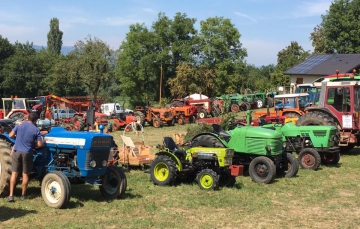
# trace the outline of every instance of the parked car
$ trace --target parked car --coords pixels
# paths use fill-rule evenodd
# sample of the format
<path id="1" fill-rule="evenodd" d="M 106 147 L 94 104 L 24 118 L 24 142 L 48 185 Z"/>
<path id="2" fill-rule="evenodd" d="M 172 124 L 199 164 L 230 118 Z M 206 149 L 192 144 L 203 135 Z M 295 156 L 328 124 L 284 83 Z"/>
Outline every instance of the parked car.
<path id="1" fill-rule="evenodd" d="M 64 109 L 54 109 L 52 110 L 53 116 L 54 119 L 63 118 L 69 118 L 73 117 L 76 112 L 77 114 L 77 111 L 72 109 L 66 108 Z"/>
<path id="2" fill-rule="evenodd" d="M 124 105 L 120 105 L 119 103 L 105 103 L 100 106 L 101 112 L 102 113 L 107 114 L 105 115 L 110 116 L 115 113 L 117 114 L 128 113 L 134 113 L 133 110 L 128 109 L 124 109 Z"/>

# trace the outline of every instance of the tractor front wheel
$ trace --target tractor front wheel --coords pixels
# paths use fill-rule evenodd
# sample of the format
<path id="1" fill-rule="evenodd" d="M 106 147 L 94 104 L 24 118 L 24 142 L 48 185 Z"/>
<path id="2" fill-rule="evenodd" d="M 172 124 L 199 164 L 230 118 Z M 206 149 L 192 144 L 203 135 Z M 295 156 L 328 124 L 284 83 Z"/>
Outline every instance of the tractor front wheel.
<path id="1" fill-rule="evenodd" d="M 177 120 L 179 125 L 184 125 L 185 123 L 185 119 L 183 117 L 179 117 L 178 120 Z"/>
<path id="2" fill-rule="evenodd" d="M 249 172 L 250 176 L 254 182 L 260 183 L 264 183 L 266 184 L 272 182 L 275 177 L 276 172 L 276 168 L 274 162 L 269 158 L 262 156 L 261 156 L 254 158 L 250 163 L 249 168 Z"/>
<path id="3" fill-rule="evenodd" d="M 256 107 L 259 109 L 263 107 L 264 105 L 264 103 L 262 99 L 257 99 L 256 102 Z"/>
<path id="4" fill-rule="evenodd" d="M 119 168 L 115 166 L 109 166 L 105 174 L 102 178 L 102 184 L 99 188 L 102 195 L 106 198 L 110 199 L 114 199 L 123 196 L 125 192 L 127 184 L 126 177 L 122 170 Z"/>
<path id="5" fill-rule="evenodd" d="M 161 119 L 159 118 L 154 118 L 152 122 L 153 126 L 153 127 L 158 128 L 160 128 L 162 125 Z"/>
<path id="6" fill-rule="evenodd" d="M 45 175 L 42 181 L 41 186 L 41 191 L 42 197 L 45 203 L 50 207 L 61 209 L 66 208 L 70 198 L 71 190 L 70 181 L 69 183 L 68 179 L 62 172 L 58 171 L 54 171 Z"/>
<path id="7" fill-rule="evenodd" d="M 10 155 L 11 148 L 9 144 L 3 140 L 0 140 L 0 196 L 7 196 L 9 193 L 9 187 L 10 183 L 11 171 L 12 159 Z"/>
<path id="8" fill-rule="evenodd" d="M 211 169 L 203 169 L 197 176 L 196 181 L 197 179 L 198 185 L 202 190 L 212 190 L 210 189 L 216 190 L 219 186 L 219 177 L 216 172 Z"/>
<path id="9" fill-rule="evenodd" d="M 239 105 L 235 104 L 232 104 L 231 107 L 231 112 L 239 112 L 240 108 Z"/>
<path id="10" fill-rule="evenodd" d="M 150 169 L 150 177 L 154 184 L 159 185 L 171 185 L 175 182 L 177 175 L 177 170 L 175 164 L 175 163 L 170 157 L 162 155 L 158 156 L 157 156 L 151 164 Z"/>
<path id="11" fill-rule="evenodd" d="M 303 169 L 306 169 L 317 170 L 320 165 L 321 161 L 321 159 L 320 155 L 315 149 L 309 148 L 304 148 L 299 154 L 298 158 L 300 165 Z"/>
<path id="12" fill-rule="evenodd" d="M 334 165 L 338 164 L 338 163 L 340 160 L 340 152 L 335 152 L 333 153 L 329 153 L 321 154 L 320 157 L 321 155 L 321 160 L 322 164 L 327 165 Z"/>
<path id="13" fill-rule="evenodd" d="M 207 112 L 206 111 L 202 109 L 202 110 L 199 111 L 198 116 L 200 118 L 206 118 L 207 116 Z"/>

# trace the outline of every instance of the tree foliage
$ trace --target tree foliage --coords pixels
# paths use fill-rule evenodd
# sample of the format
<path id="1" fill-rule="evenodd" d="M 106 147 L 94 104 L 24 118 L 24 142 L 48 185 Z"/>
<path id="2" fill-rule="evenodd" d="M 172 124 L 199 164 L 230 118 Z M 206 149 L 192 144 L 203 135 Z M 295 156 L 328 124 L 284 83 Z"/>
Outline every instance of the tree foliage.
<path id="1" fill-rule="evenodd" d="M 61 52 L 61 48 L 63 43 L 62 40 L 63 33 L 59 28 L 59 20 L 56 18 L 52 18 L 50 22 L 50 30 L 47 35 L 47 49 L 51 52 L 56 54 L 60 54 Z"/>
<path id="2" fill-rule="evenodd" d="M 359 25 L 360 23 L 359 19 L 360 11 L 360 0 L 334 0 L 326 14 L 322 16 L 322 20 L 321 24 L 315 27 L 313 32 L 310 37 L 310 39 L 315 49 L 315 53 L 338 53 L 342 54 L 347 53 L 360 53 L 360 29 Z"/>

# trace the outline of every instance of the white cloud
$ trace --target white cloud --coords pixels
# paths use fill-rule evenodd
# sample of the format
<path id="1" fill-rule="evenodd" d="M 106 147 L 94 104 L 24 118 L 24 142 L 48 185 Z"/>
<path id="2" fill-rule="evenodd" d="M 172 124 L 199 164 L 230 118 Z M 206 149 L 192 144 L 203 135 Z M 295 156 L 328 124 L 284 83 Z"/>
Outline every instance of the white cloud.
<path id="1" fill-rule="evenodd" d="M 245 14 L 238 12 L 234 12 L 235 14 L 241 17 L 243 17 L 252 21 L 255 23 L 257 23 L 257 20 L 255 18 L 251 17 L 246 14 Z"/>
<path id="2" fill-rule="evenodd" d="M 331 4 L 332 0 L 321 0 L 317 2 L 306 2 L 298 6 L 294 12 L 292 13 L 294 17 L 298 18 L 301 17 L 306 17 L 319 16 L 325 14 Z"/>

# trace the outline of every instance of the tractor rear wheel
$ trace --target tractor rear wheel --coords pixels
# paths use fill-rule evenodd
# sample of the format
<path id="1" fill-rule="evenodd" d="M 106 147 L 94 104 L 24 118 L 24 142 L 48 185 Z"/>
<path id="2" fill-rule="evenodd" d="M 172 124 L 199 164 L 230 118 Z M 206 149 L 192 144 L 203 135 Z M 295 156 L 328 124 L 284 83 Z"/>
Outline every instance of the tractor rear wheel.
<path id="1" fill-rule="evenodd" d="M 161 119 L 159 118 L 154 118 L 152 122 L 153 127 L 158 128 L 160 128 L 162 125 Z"/>
<path id="2" fill-rule="evenodd" d="M 175 164 L 175 163 L 170 157 L 162 155 L 158 156 L 157 156 L 151 164 L 150 167 L 150 177 L 154 184 L 159 185 L 171 185 L 175 182 L 177 175 L 177 170 Z"/>
<path id="3" fill-rule="evenodd" d="M 232 174 L 228 174 L 220 176 L 220 185 L 228 187 L 233 187 L 235 185 L 236 181 L 236 177 L 232 176 L 230 175 Z"/>
<path id="4" fill-rule="evenodd" d="M 85 123 L 83 117 L 76 115 L 73 118 L 73 124 L 76 130 L 84 130 L 85 126 Z"/>
<path id="5" fill-rule="evenodd" d="M 305 126 L 318 125 L 329 126 L 333 126 L 337 127 L 337 125 L 333 118 L 331 118 L 328 114 L 320 112 L 310 112 L 308 113 L 303 115 L 297 120 L 296 125 L 299 126 Z"/>
<path id="6" fill-rule="evenodd" d="M 189 121 L 190 125 L 191 123 L 195 123 L 196 121 L 196 117 L 194 115 L 190 115 L 192 116 L 189 116 Z"/>
<path id="7" fill-rule="evenodd" d="M 217 107 L 213 107 L 212 110 L 211 114 L 213 118 L 214 117 L 218 117 L 221 113 L 221 109 Z"/>
<path id="8" fill-rule="evenodd" d="M 12 113 L 9 117 L 11 119 L 18 120 L 22 121 L 24 119 L 25 115 L 25 113 L 21 112 L 16 112 Z"/>
<path id="9" fill-rule="evenodd" d="M 174 126 L 175 124 L 175 120 L 176 122 L 175 118 L 171 119 L 173 120 L 167 121 L 167 125 L 170 126 Z"/>
<path id="10" fill-rule="evenodd" d="M 231 112 L 238 112 L 240 109 L 239 105 L 235 104 L 232 104 L 231 107 Z"/>
<path id="11" fill-rule="evenodd" d="M 282 167 L 282 163 L 280 163 L 280 166 L 276 168 L 276 173 L 281 176 L 286 178 L 295 177 L 299 169 L 299 163 L 298 161 L 293 154 L 289 153 L 286 153 L 286 157 L 285 159 L 287 164 L 287 168 Z"/>
<path id="12" fill-rule="evenodd" d="M 266 184 L 272 182 L 275 177 L 276 172 L 276 168 L 274 162 L 269 158 L 262 156 L 261 156 L 254 158 L 250 163 L 249 168 L 249 172 L 250 176 L 254 182 L 259 183 L 264 183 Z"/>
<path id="13" fill-rule="evenodd" d="M 11 170 L 12 160 L 11 155 L 10 157 L 11 148 L 10 144 L 3 140 L 0 140 L 0 196 L 7 196 L 9 193 L 10 184 Z"/>
<path id="14" fill-rule="evenodd" d="M 304 148 L 299 154 L 298 158 L 300 166 L 304 169 L 306 169 L 317 170 L 321 163 L 321 159 L 320 155 L 315 149 L 309 148 Z"/>
<path id="15" fill-rule="evenodd" d="M 41 186 L 41 191 L 42 197 L 45 203 L 49 206 L 55 208 L 61 209 L 66 207 L 69 201 L 71 192 L 71 188 L 70 183 L 67 178 L 66 175 L 59 171 L 54 171 L 45 175 L 42 181 Z"/>
<path id="16" fill-rule="evenodd" d="M 121 178 L 121 180 L 119 190 L 119 194 L 117 198 L 122 198 L 124 195 L 126 191 L 127 187 L 127 179 L 124 171 L 119 167 L 115 166 L 116 167 L 113 167 L 117 169 L 119 174 Z"/>
<path id="17" fill-rule="evenodd" d="M 136 116 L 137 122 L 138 123 L 143 126 L 145 125 L 145 115 L 140 111 L 135 111 L 134 114 L 135 118 Z"/>
<path id="18" fill-rule="evenodd" d="M 207 112 L 203 109 L 199 111 L 198 116 L 200 118 L 206 118 L 207 116 Z"/>
<path id="19" fill-rule="evenodd" d="M 126 190 L 126 185 L 127 185 L 126 181 L 122 181 L 124 180 L 125 174 L 121 174 L 124 173 L 118 167 L 114 166 L 108 166 L 105 175 L 103 175 L 102 180 L 102 184 L 103 185 L 99 186 L 100 192 L 104 197 L 110 199 L 114 199 L 120 197 L 124 195 L 124 187 Z"/>
<path id="20" fill-rule="evenodd" d="M 333 153 L 329 153 L 321 154 L 320 157 L 321 155 L 321 160 L 322 164 L 327 165 L 334 165 L 338 164 L 338 163 L 340 160 L 340 152 L 335 152 Z"/>
<path id="21" fill-rule="evenodd" d="M 198 183 L 198 186 L 203 190 L 216 190 L 219 186 L 219 177 L 216 172 L 211 169 L 204 169 L 202 170 L 201 170 L 196 179 Z"/>
<path id="22" fill-rule="evenodd" d="M 206 147 L 219 148 L 223 148 L 225 147 L 223 143 L 217 138 L 216 137 L 211 135 L 208 135 L 204 134 L 206 135 L 202 135 L 195 137 L 196 138 L 192 139 L 192 143 L 191 147 Z"/>

